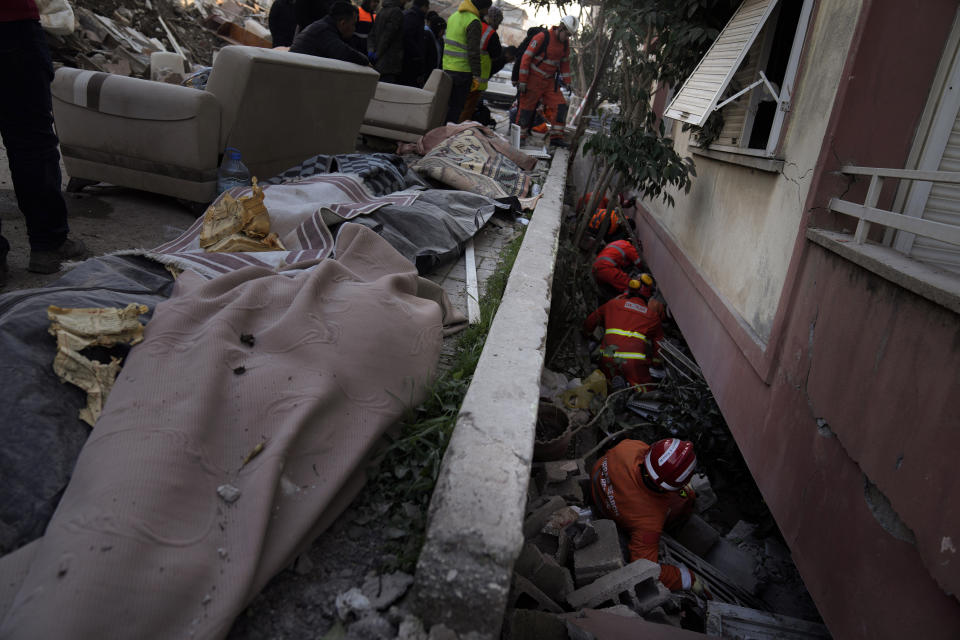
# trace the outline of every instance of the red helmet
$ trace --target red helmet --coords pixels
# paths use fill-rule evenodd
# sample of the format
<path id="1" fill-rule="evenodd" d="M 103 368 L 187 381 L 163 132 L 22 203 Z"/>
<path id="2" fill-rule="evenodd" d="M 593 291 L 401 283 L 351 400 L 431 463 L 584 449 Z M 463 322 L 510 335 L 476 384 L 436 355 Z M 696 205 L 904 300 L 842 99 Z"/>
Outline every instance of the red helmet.
<path id="1" fill-rule="evenodd" d="M 675 438 L 668 438 L 655 442 L 647 452 L 645 459 L 646 470 L 654 484 L 665 490 L 672 491 L 680 490 L 686 483 L 696 466 L 696 456 L 694 450 L 693 443 Z"/>

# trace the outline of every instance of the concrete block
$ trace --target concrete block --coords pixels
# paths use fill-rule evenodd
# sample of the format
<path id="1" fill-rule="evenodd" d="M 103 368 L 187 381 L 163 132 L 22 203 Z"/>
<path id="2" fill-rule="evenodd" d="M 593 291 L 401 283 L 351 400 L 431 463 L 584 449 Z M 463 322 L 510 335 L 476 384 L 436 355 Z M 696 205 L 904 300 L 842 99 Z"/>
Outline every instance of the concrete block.
<path id="1" fill-rule="evenodd" d="M 520 575 L 513 574 L 512 606 L 516 609 L 530 609 L 555 613 L 562 613 L 563 609 L 559 605 L 527 579 Z"/>
<path id="2" fill-rule="evenodd" d="M 524 609 L 515 609 L 511 619 L 511 640 L 567 640 L 568 636 L 565 621 L 555 615 L 540 611 Z"/>
<path id="3" fill-rule="evenodd" d="M 527 543 L 524 547 L 515 566 L 515 571 L 528 580 L 549 597 L 556 602 L 564 602 L 567 595 L 574 590 L 572 578 L 568 569 L 557 564 L 554 559 L 541 553 L 535 545 Z"/>
<path id="4" fill-rule="evenodd" d="M 624 563 L 616 525 L 612 520 L 598 520 L 593 523 L 598 537 L 597 542 L 574 551 L 574 569 L 577 588 L 583 587 L 589 584 L 599 577 L 623 567 Z"/>
<path id="5" fill-rule="evenodd" d="M 566 503 L 560 496 L 540 496 L 528 507 L 528 511 L 523 526 L 523 535 L 525 539 L 536 535 L 544 526 L 556 511 L 565 507 Z"/>
<path id="6" fill-rule="evenodd" d="M 656 563 L 644 559 L 640 559 L 598 578 L 590 584 L 575 591 L 567 597 L 567 601 L 573 608 L 597 607 L 606 603 L 624 604 L 641 613 L 649 610 L 669 599 L 669 591 L 659 582 L 660 566 Z"/>
<path id="7" fill-rule="evenodd" d="M 737 522 L 731 530 L 727 533 L 726 538 L 735 544 L 738 544 L 748 538 L 752 537 L 757 528 L 757 525 L 742 520 Z"/>
<path id="8" fill-rule="evenodd" d="M 740 550 L 735 544 L 725 538 L 721 538 L 710 550 L 704 559 L 725 575 L 735 584 L 751 594 L 756 594 L 759 581 L 754 572 L 757 562 L 756 558 L 750 554 Z"/>
<path id="9" fill-rule="evenodd" d="M 578 504 L 584 504 L 584 495 L 580 480 L 573 478 L 569 478 L 559 483 L 547 483 L 542 490 L 542 494 L 546 496 L 561 496 L 567 503 Z"/>
<path id="10" fill-rule="evenodd" d="M 673 533 L 676 540 L 690 551 L 704 558 L 708 552 L 720 538 L 719 532 L 697 515 L 692 515 L 682 527 Z"/>

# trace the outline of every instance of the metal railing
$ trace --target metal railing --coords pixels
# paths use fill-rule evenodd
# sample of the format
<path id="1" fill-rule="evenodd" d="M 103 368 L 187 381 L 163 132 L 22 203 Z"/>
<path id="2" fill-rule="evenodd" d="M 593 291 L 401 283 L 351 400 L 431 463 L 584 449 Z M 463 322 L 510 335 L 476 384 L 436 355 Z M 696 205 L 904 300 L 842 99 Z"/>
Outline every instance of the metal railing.
<path id="1" fill-rule="evenodd" d="M 843 166 L 840 170 L 841 174 L 872 176 L 863 205 L 836 198 L 830 199 L 829 208 L 834 211 L 855 217 L 859 220 L 854 236 L 854 242 L 861 245 L 865 242 L 872 223 L 954 244 L 960 245 L 960 227 L 906 215 L 882 209 L 876 207 L 885 178 L 920 181 L 960 184 L 960 172 L 929 171 L 848 166 Z"/>

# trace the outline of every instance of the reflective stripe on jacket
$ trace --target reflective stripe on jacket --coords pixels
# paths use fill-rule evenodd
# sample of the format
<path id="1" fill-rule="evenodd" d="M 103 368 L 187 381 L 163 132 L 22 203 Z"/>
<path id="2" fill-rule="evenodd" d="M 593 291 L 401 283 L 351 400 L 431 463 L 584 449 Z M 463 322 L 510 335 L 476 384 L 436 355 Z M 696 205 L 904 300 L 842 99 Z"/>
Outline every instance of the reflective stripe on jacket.
<path id="1" fill-rule="evenodd" d="M 470 23 L 480 20 L 479 15 L 475 8 L 471 12 L 469 9 L 473 8 L 472 3 L 465 2 L 460 6 L 469 5 L 466 10 L 462 8 L 452 15 L 447 24 L 447 28 L 444 38 L 444 50 L 442 60 L 442 68 L 449 71 L 464 72 L 471 72 L 468 57 L 466 29 Z"/>
<path id="2" fill-rule="evenodd" d="M 519 82 L 528 82 L 530 70 L 545 78 L 552 78 L 555 74 L 559 73 L 561 81 L 568 84 L 570 80 L 569 53 L 569 42 L 560 42 L 557 32 L 557 27 L 551 27 L 549 31 L 549 40 L 545 50 L 539 56 L 535 55 L 547 36 L 547 32 L 542 32 L 534 36 L 529 43 L 521 58 L 518 76 Z"/>
<path id="3" fill-rule="evenodd" d="M 488 81 L 491 75 L 492 61 L 488 49 L 491 38 L 495 31 L 492 27 L 485 23 L 482 24 L 481 47 L 481 79 L 479 89 L 486 90 L 488 86 Z"/>
<path id="4" fill-rule="evenodd" d="M 622 295 L 609 301 L 590 314 L 584 323 L 583 330 L 590 334 L 599 324 L 605 328 L 602 345 L 601 367 L 609 377 L 622 376 L 631 385 L 645 384 L 651 381 L 649 370 L 649 360 L 659 361 L 659 342 L 664 336 L 661 322 L 662 312 L 660 305 L 647 304 L 642 297 Z"/>

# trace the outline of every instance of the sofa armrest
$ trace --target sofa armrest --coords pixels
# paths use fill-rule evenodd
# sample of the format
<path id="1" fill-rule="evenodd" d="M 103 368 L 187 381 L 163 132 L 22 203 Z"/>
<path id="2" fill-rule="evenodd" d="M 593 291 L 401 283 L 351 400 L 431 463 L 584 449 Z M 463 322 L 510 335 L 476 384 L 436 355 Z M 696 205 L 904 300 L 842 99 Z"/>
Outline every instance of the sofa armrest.
<path id="1" fill-rule="evenodd" d="M 63 67 L 57 71 L 51 90 L 57 132 L 66 156 L 82 153 L 97 153 L 98 157 L 115 156 L 119 165 L 126 159 L 141 160 L 157 164 L 192 168 L 200 170 L 218 166 L 221 107 L 215 97 L 209 93 L 186 87 L 122 76 Z"/>
<path id="2" fill-rule="evenodd" d="M 427 120 L 427 131 L 445 125 L 444 120 L 448 106 L 449 98 L 452 88 L 452 80 L 450 76 L 439 69 L 434 69 L 423 88 L 435 94 Z"/>

